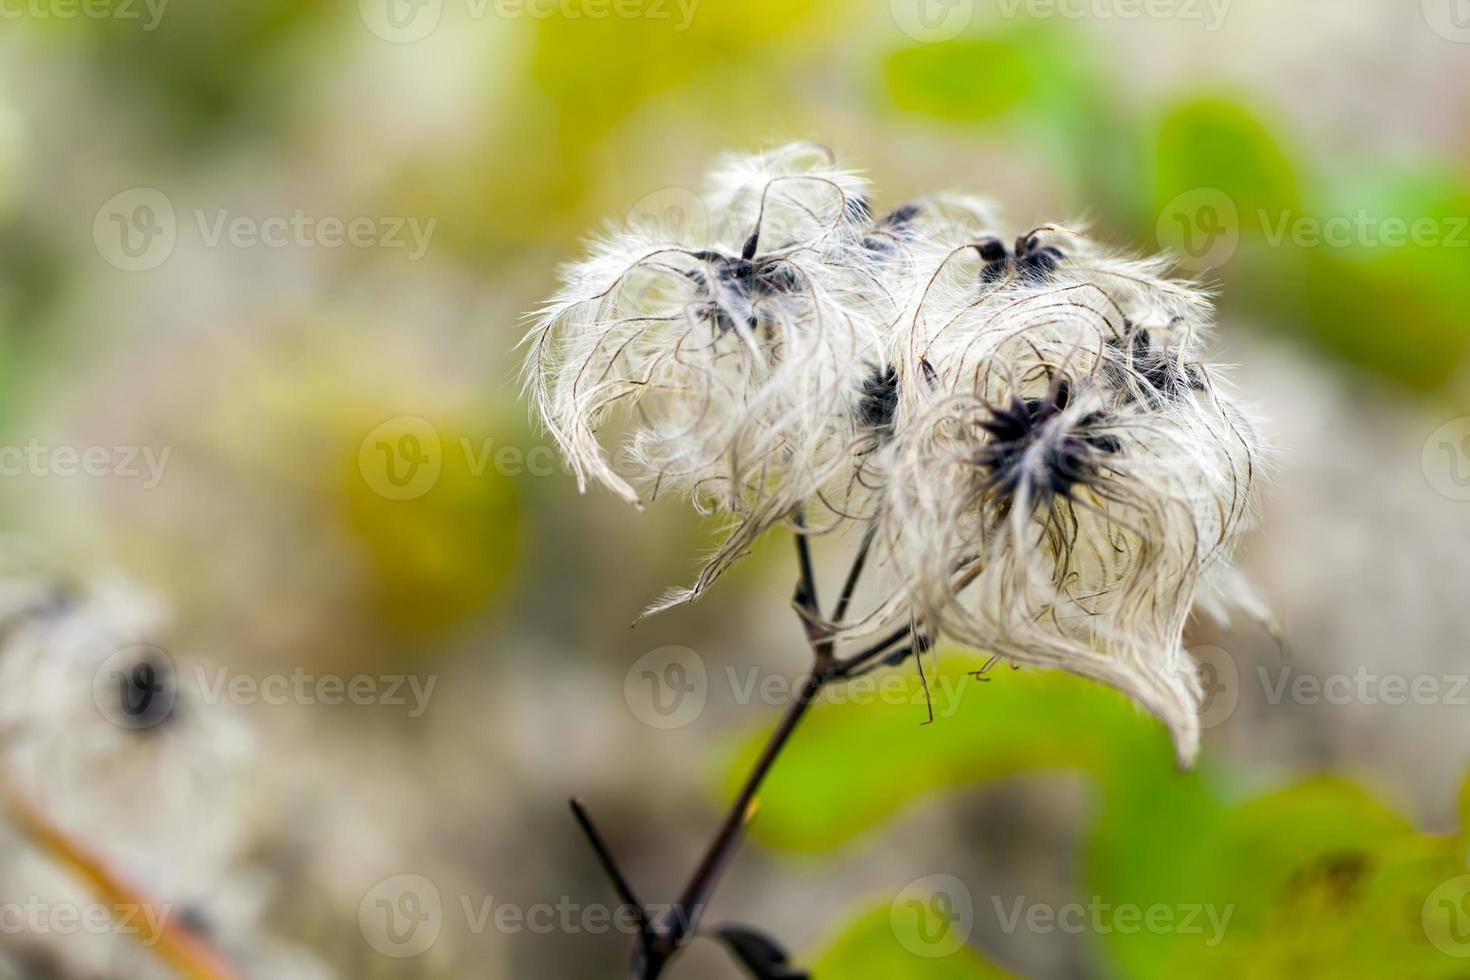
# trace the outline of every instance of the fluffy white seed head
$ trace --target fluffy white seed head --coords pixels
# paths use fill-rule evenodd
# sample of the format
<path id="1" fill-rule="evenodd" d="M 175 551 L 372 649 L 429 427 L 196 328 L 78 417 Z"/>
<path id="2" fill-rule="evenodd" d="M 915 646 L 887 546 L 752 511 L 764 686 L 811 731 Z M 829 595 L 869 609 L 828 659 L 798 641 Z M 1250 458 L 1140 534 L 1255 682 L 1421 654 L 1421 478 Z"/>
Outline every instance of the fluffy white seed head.
<path id="1" fill-rule="evenodd" d="M 801 143 L 771 153 L 727 158 L 711 176 L 709 241 L 676 243 L 644 230 L 615 230 L 564 272 L 564 287 L 541 312 L 529 337 L 528 382 L 539 414 L 583 483 L 590 476 L 636 505 L 645 491 L 685 493 L 702 512 L 723 517 L 732 529 L 693 587 L 673 593 L 657 608 L 696 597 L 771 525 L 800 513 L 805 534 L 855 527 L 873 540 L 870 564 L 888 586 L 861 613 L 831 627 L 850 638 L 907 623 L 1013 661 L 1071 671 L 1121 689 L 1168 724 L 1184 762 L 1196 754 L 1200 687 L 1181 637 L 1198 597 L 1244 596 L 1229 560 L 1252 515 L 1266 448 L 1206 355 L 1213 312 L 1207 295 L 1191 283 L 1168 278 L 1166 259 L 1121 257 L 1064 226 L 1046 225 L 1007 239 L 983 200 L 949 194 L 874 211 L 861 177 L 835 166 L 828 151 Z M 624 438 L 616 468 L 598 427 L 621 409 Z"/>
<path id="2" fill-rule="evenodd" d="M 1207 298 L 1187 285 L 1162 278 L 1159 263 L 1113 258 L 1077 236 L 1056 231 L 1001 255 L 948 256 L 902 330 L 905 394 L 901 401 L 881 538 L 893 557 L 900 587 L 883 612 L 887 618 L 915 616 L 937 633 L 1019 663 L 1063 668 L 1120 688 L 1167 723 L 1183 761 L 1192 760 L 1198 741 L 1199 684 L 1180 640 L 1202 579 L 1225 567 L 1250 517 L 1263 455 L 1253 428 L 1201 359 L 1210 314 Z M 1027 250 L 1057 249 L 1027 261 Z"/>
<path id="3" fill-rule="evenodd" d="M 699 247 L 663 241 L 647 232 L 619 231 L 593 244 L 589 257 L 563 270 L 564 287 L 542 311 L 529 337 L 528 382 L 540 417 L 582 481 L 592 477 L 635 505 L 647 494 L 686 493 L 701 511 L 730 519 L 734 528 L 692 589 L 672 595 L 671 602 L 696 597 L 768 527 L 786 518 L 805 501 L 818 505 L 864 435 L 858 420 L 865 379 L 884 359 L 884 343 L 901 310 L 902 250 L 883 240 L 865 241 L 867 206 L 863 181 L 801 144 L 775 153 L 726 160 L 711 177 L 712 238 Z M 620 410 L 625 433 L 616 464 L 598 429 Z"/>

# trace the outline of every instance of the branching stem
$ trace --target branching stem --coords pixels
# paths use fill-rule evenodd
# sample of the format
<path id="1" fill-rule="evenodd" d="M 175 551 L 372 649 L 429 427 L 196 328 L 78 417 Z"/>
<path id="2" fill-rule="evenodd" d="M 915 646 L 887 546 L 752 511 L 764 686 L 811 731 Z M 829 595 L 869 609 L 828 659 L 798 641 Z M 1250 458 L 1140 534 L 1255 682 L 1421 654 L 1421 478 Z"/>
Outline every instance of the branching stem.
<path id="1" fill-rule="evenodd" d="M 572 810 L 622 900 L 634 907 L 641 934 L 631 959 L 630 980 L 657 980 L 680 949 L 696 934 L 698 923 L 732 855 L 744 829 L 754 815 L 756 799 L 762 784 L 817 696 L 826 684 L 849 680 L 886 665 L 897 665 L 908 657 L 928 650 L 928 638 L 911 626 L 892 633 L 871 646 L 843 658 L 836 657 L 834 632 L 821 615 L 813 563 L 802 513 L 794 512 L 798 576 L 792 604 L 802 622 L 813 657 L 812 665 L 799 684 L 779 723 L 767 740 L 720 825 L 673 907 L 656 919 L 642 906 L 580 801 L 572 801 Z M 840 625 L 850 606 L 874 539 L 871 531 L 864 536 L 845 580 L 830 624 Z"/>

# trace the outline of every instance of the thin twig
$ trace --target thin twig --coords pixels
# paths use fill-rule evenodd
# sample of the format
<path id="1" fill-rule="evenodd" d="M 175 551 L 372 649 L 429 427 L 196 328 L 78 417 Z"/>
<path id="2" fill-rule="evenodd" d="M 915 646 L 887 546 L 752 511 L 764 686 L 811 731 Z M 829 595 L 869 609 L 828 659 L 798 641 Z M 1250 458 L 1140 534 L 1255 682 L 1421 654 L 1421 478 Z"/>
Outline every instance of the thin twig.
<path id="1" fill-rule="evenodd" d="M 913 638 L 914 628 L 911 624 L 889 634 L 876 643 L 839 660 L 831 667 L 838 676 L 850 676 L 851 672 L 876 657 L 880 657 L 898 644 Z"/>
<path id="2" fill-rule="evenodd" d="M 55 823 L 5 779 L 0 776 L 0 806 L 26 837 L 54 860 L 80 877 L 97 897 L 105 901 L 114 914 L 136 916 L 138 943 L 153 950 L 186 980 L 239 980 L 240 974 L 203 940 L 169 916 L 170 905 L 152 900 L 111 871 L 104 860 Z"/>
<path id="3" fill-rule="evenodd" d="M 676 907 L 697 917 L 699 909 L 708 898 L 708 887 L 713 880 L 723 858 L 743 826 L 758 790 L 800 721 L 812 703 L 823 682 L 823 676 L 813 671 L 804 677 L 792 702 L 778 725 L 769 738 L 756 762 L 743 784 L 700 864 L 690 879 Z M 691 931 L 694 924 L 676 922 L 674 926 L 688 925 Z"/>
<path id="4" fill-rule="evenodd" d="M 863 677 L 881 668 L 898 666 L 911 656 L 920 648 L 921 644 L 906 644 L 882 656 L 881 659 L 875 658 L 864 664 L 855 664 L 849 667 L 844 667 L 838 676 L 845 680 L 850 680 Z"/>
<path id="5" fill-rule="evenodd" d="M 705 907 L 721 879 L 758 808 L 757 802 L 752 799 L 741 816 L 737 828 L 725 838 L 713 843 L 697 874 L 702 880 L 696 883 L 692 878 L 684 894 L 671 910 L 669 927 L 677 942 L 681 942 L 696 932 Z"/>
<path id="6" fill-rule="evenodd" d="M 830 626 L 823 619 L 818 598 L 814 567 L 803 514 L 799 508 L 792 513 L 799 573 L 792 604 L 800 617 L 814 660 L 776 728 L 772 731 L 705 852 L 672 908 L 656 921 L 649 921 L 646 907 L 639 902 L 582 804 L 573 799 L 571 808 L 622 899 L 639 913 L 640 936 L 632 962 L 632 980 L 657 980 L 681 947 L 695 934 L 698 922 L 755 810 L 756 797 L 773 766 L 824 685 L 858 676 L 884 664 L 895 665 L 930 648 L 930 639 L 912 624 L 847 658 L 835 658 L 833 627 L 839 627 L 849 608 L 873 542 L 873 533 L 866 533 L 846 577 Z"/>
<path id="7" fill-rule="evenodd" d="M 628 883 L 610 849 L 600 834 L 581 800 L 574 798 L 569 803 L 575 818 L 581 827 L 621 900 L 635 911 L 640 931 L 646 932 L 650 925 L 645 908 Z"/>
<path id="8" fill-rule="evenodd" d="M 823 646 L 828 632 L 823 625 L 810 546 L 807 535 L 803 512 L 798 507 L 793 513 L 793 523 L 798 527 L 794 537 L 797 554 L 799 574 L 793 597 L 793 604 L 801 620 L 808 642 L 816 652 L 819 663 L 830 659 L 830 650 Z"/>
<path id="9" fill-rule="evenodd" d="M 868 556 L 876 535 L 876 525 L 872 525 L 865 533 L 850 568 L 832 617 L 833 623 L 840 626 L 844 620 L 848 609 L 855 594 L 856 588 L 865 567 Z"/>

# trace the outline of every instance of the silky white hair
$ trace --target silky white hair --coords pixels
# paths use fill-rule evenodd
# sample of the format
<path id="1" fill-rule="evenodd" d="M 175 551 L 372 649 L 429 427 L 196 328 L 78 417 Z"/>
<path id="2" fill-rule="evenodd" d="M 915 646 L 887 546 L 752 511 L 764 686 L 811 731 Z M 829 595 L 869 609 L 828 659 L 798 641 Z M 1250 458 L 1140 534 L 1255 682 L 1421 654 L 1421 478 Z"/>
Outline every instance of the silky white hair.
<path id="1" fill-rule="evenodd" d="M 612 408 L 626 407 L 629 477 L 654 489 L 685 492 L 702 512 L 726 518 L 731 530 L 696 582 L 653 608 L 696 598 L 769 527 L 796 514 L 799 534 L 859 527 L 885 584 L 863 613 L 827 627 L 849 639 L 911 624 L 930 644 L 941 635 L 1016 663 L 1062 668 L 1120 689 L 1165 722 L 1185 763 L 1197 753 L 1200 685 L 1181 636 L 1202 589 L 1213 601 L 1246 595 L 1230 559 L 1254 512 L 1267 449 L 1218 368 L 1206 365 L 1213 308 L 1197 285 L 1170 277 L 1168 259 L 1119 256 L 1064 225 L 1044 225 L 1007 244 L 987 202 L 953 193 L 915 201 L 875 218 L 864 182 L 821 149 L 802 143 L 773 152 L 725 159 L 714 172 L 709 196 L 711 241 L 702 249 L 624 230 L 593 244 L 590 257 L 563 270 L 564 289 L 536 316 L 526 376 L 538 413 L 583 484 L 589 475 L 636 505 L 642 497 L 612 466 L 595 430 Z"/>
<path id="2" fill-rule="evenodd" d="M 696 598 L 768 528 L 817 497 L 849 459 L 860 434 L 857 422 L 866 362 L 882 358 L 885 339 L 902 306 L 894 287 L 910 278 L 893 272 L 903 254 L 894 244 L 895 261 L 878 263 L 860 233 L 868 218 L 863 179 L 833 166 L 825 151 L 800 143 L 768 154 L 729 158 L 711 174 L 712 239 L 701 249 L 674 243 L 646 230 L 618 229 L 590 245 L 590 256 L 563 269 L 563 288 L 538 314 L 529 336 L 527 383 L 539 415 L 583 486 L 592 477 L 635 506 L 643 501 L 634 481 L 656 493 L 686 493 L 701 511 L 730 519 L 731 531 L 691 588 L 673 593 L 655 608 Z M 619 474 L 596 430 L 614 408 L 623 408 L 631 424 L 619 461 L 630 475 Z"/>

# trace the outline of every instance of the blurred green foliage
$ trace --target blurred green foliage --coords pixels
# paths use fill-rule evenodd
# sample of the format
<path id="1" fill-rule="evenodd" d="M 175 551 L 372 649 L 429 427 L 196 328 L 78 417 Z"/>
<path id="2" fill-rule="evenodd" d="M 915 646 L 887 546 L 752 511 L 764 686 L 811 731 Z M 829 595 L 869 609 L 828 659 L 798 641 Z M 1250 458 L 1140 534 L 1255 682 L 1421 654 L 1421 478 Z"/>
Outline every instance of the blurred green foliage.
<path id="1" fill-rule="evenodd" d="M 1190 976 L 1457 976 L 1458 963 L 1431 944 L 1421 919 L 1439 886 L 1465 872 L 1466 838 L 1426 835 L 1362 789 L 1343 780 L 1323 776 L 1238 801 L 1218 771 L 1176 769 L 1166 733 L 1113 691 L 1059 672 L 1000 670 L 988 684 L 969 676 L 982 662 L 957 655 L 941 658 L 943 674 L 928 678 L 937 721 L 927 726 L 921 683 L 914 676 L 879 697 L 817 705 L 770 778 L 752 833 L 770 848 L 801 853 L 832 853 L 903 809 L 937 796 L 1023 773 L 1082 773 L 1095 789 L 1097 806 L 1090 832 L 1085 880 L 1075 883 L 1079 899 L 1095 895 L 1112 907 L 1201 906 L 1230 911 L 1222 942 L 1211 930 L 1107 930 L 1095 953 L 1127 976 L 1140 978 Z M 831 977 L 987 976 L 980 964 L 939 967 L 905 950 L 876 912 L 864 907 L 851 928 L 818 962 L 853 963 Z M 725 771 L 730 792 L 765 737 L 762 731 L 746 740 Z M 992 914 L 990 896 L 975 895 L 975 915 Z M 856 964 L 905 963 L 863 971 Z"/>
<path id="2" fill-rule="evenodd" d="M 1263 229 L 1251 223 L 1251 216 L 1288 212 L 1300 207 L 1294 165 L 1267 124 L 1243 107 L 1224 97 L 1184 101 L 1168 108 L 1152 137 L 1153 213 L 1162 213 L 1169 201 L 1179 195 L 1207 187 L 1224 192 L 1244 218 L 1241 224 L 1258 233 Z M 1152 225 L 1139 229 L 1142 234 L 1152 230 Z"/>
<path id="3" fill-rule="evenodd" d="M 1171 207 L 1206 193 L 1230 206 L 1209 211 L 1189 233 L 1201 236 L 1239 236 L 1239 245 L 1204 275 L 1220 286 L 1226 309 L 1247 313 L 1261 325 L 1301 338 L 1367 371 L 1415 389 L 1437 392 L 1460 377 L 1470 339 L 1470 324 L 1463 312 L 1470 304 L 1470 234 L 1461 222 L 1470 212 L 1470 181 L 1463 173 L 1443 168 L 1396 178 L 1392 165 L 1305 157 L 1249 100 L 1227 93 L 1192 95 L 1131 112 L 1110 95 L 1118 84 L 1081 34 L 1041 23 L 1006 24 L 942 43 L 905 46 L 889 51 L 881 67 L 889 108 L 1005 139 L 1030 140 L 1055 164 L 1068 207 L 1095 220 L 1101 234 L 1145 251 L 1175 244 L 1160 226 L 1174 218 Z M 1392 232 L 1396 222 L 1410 228 L 1425 221 L 1429 230 L 1419 242 Z M 1370 186 L 1344 180 L 1344 173 L 1375 174 Z M 1347 228 L 1337 240 L 1327 240 L 1322 229 Z"/>
<path id="4" fill-rule="evenodd" d="M 130 95 L 139 104 L 146 105 L 174 150 L 184 153 L 220 138 L 238 139 L 253 129 L 274 125 L 319 61 L 321 52 L 311 53 L 327 35 L 319 32 L 332 25 L 332 5 L 294 0 L 250 0 L 244 3 L 169 3 L 156 19 L 137 2 L 126 6 L 146 29 L 117 30 L 118 22 L 99 17 L 69 22 L 41 21 L 41 25 L 72 23 L 83 29 L 84 42 L 92 47 L 97 65 L 113 82 L 136 88 Z M 113 7 L 123 6 L 121 0 L 110 0 Z"/>
<path id="5" fill-rule="evenodd" d="M 1306 324 L 1315 340 L 1360 366 L 1413 387 L 1436 391 L 1460 376 L 1470 338 L 1470 199 L 1470 181 L 1463 175 L 1439 169 L 1400 176 L 1375 176 L 1366 187 L 1363 181 L 1335 185 L 1315 207 L 1319 221 L 1362 215 L 1374 221 L 1399 221 L 1408 231 L 1404 243 L 1396 246 L 1355 243 L 1347 247 L 1311 248 L 1305 286 Z M 1373 233 L 1384 238 L 1395 230 L 1381 223 Z M 1422 225 L 1428 237 L 1415 241 L 1415 225 Z"/>
<path id="6" fill-rule="evenodd" d="M 483 609 L 509 586 L 521 552 L 519 503 L 512 480 L 498 473 L 475 453 L 486 437 L 472 438 L 461 424 L 439 420 L 436 426 L 443 447 L 441 475 L 424 495 L 408 500 L 389 500 L 371 489 L 359 474 L 359 447 L 343 445 L 342 478 L 345 522 L 374 572 L 366 597 L 369 607 L 392 628 L 410 637 L 436 636 Z"/>
<path id="7" fill-rule="evenodd" d="M 928 958 L 915 956 L 895 941 L 891 903 L 885 900 L 856 915 L 840 934 L 809 965 L 815 978 L 904 978 L 908 980 L 1000 980 L 1011 975 L 989 963 L 971 949 L 964 948 L 950 956 Z M 945 928 L 946 923 L 931 922 L 935 929 Z M 924 909 L 923 914 L 933 916 L 933 911 Z"/>
<path id="8" fill-rule="evenodd" d="M 339 206 L 370 214 L 437 215 L 433 275 L 459 264 L 499 302 L 497 323 L 467 325 L 515 341 L 515 315 L 548 291 L 552 260 L 636 188 L 691 182 L 710 151 L 809 136 L 848 150 L 908 132 L 942 135 L 955 185 L 1000 195 L 1005 176 L 967 170 L 966 148 L 1043 166 L 1061 220 L 1088 217 L 1099 237 L 1152 252 L 1172 202 L 1200 191 L 1219 192 L 1234 209 L 1218 232 L 1240 235 L 1238 249 L 1207 275 L 1229 313 L 1417 393 L 1445 394 L 1464 374 L 1470 310 L 1470 177 L 1462 159 L 1394 148 L 1345 154 L 1291 130 L 1285 113 L 1245 88 L 1125 85 L 1134 66 L 1066 20 L 978 19 L 965 35 L 921 44 L 895 30 L 889 5 L 820 0 L 705 1 L 694 18 L 486 18 L 468 34 L 485 71 L 430 78 L 412 99 L 461 98 L 460 138 L 383 139 Z M 1465 872 L 1466 835 L 1428 836 L 1359 786 L 1326 776 L 1243 797 L 1221 770 L 1177 771 L 1165 732 L 1116 694 L 1064 675 L 996 670 L 988 683 L 967 678 L 980 662 L 949 656 L 931 686 L 937 722 L 924 727 L 923 690 L 909 677 L 895 701 L 817 707 L 771 776 L 753 834 L 775 852 L 830 856 L 909 809 L 1006 778 L 1084 778 L 1096 799 L 1076 893 L 1134 905 L 1209 903 L 1234 910 L 1223 943 L 1209 947 L 1198 934 L 1113 931 L 1093 948 L 1101 972 L 1137 977 L 1452 976 L 1465 972 L 1428 941 L 1455 926 L 1459 896 L 1441 888 Z M 226 372 L 199 413 L 228 419 L 188 449 L 217 448 L 227 480 L 264 502 L 247 520 L 278 511 L 303 556 L 265 596 L 319 611 L 341 550 L 352 552 L 332 616 L 400 646 L 429 648 L 505 598 L 533 556 L 556 575 L 555 554 L 597 548 L 552 493 L 473 466 L 459 439 L 533 442 L 518 407 L 480 411 L 430 391 L 438 377 L 411 377 L 379 335 L 329 338 L 327 352 L 275 351 L 244 381 Z M 379 64 L 421 56 L 371 36 L 352 7 L 291 0 L 172 5 L 154 32 L 101 18 L 9 24 L 86 65 L 87 125 L 111 119 L 126 138 L 98 135 L 107 177 L 159 173 L 188 190 L 230 185 L 255 168 L 309 202 L 321 183 L 321 144 L 373 129 L 382 106 L 342 98 L 339 77 L 357 84 Z M 71 225 L 60 205 L 100 192 L 70 166 L 39 158 L 0 171 L 16 188 L 0 214 L 0 419 L 18 415 L 72 294 L 105 269 L 86 238 L 91 202 Z M 894 937 L 889 898 L 868 897 L 810 960 L 819 978 L 954 980 L 1005 975 L 972 948 L 938 960 L 914 956 Z M 436 486 L 415 500 L 392 500 L 372 491 L 359 473 L 363 434 L 395 413 L 430 415 L 447 450 Z M 693 520 L 627 533 L 576 588 L 542 589 L 544 620 L 584 616 L 605 630 L 609 564 L 637 545 L 639 575 L 678 583 L 693 575 Z M 784 541 L 763 541 L 730 583 L 753 586 L 790 559 Z M 1324 243 L 1299 230 L 1362 215 L 1377 232 Z M 307 305 L 330 308 L 362 280 L 324 276 L 305 289 Z M 1384 221 L 1429 222 L 1429 236 L 1397 245 L 1382 240 Z M 747 768 L 763 731 L 743 739 L 722 775 L 726 790 Z M 82 143 L 40 98 L 35 130 L 58 129 L 65 153 Z M 106 295 L 120 307 L 148 301 L 142 277 Z M 536 557 L 521 546 L 528 511 L 541 520 Z M 358 353 L 387 350 L 362 376 L 350 371 Z M 308 117 L 336 97 L 342 119 Z M 483 386 L 489 372 L 476 363 L 460 374 Z M 308 315 L 300 334 L 327 330 Z M 12 91 L 0 109 L 36 94 Z M 445 32 L 467 29 L 446 13 Z"/>
<path id="9" fill-rule="evenodd" d="M 884 65 L 884 80 L 897 109 L 957 122 L 983 122 L 1000 116 L 1023 101 L 1035 84 L 1021 48 L 1007 40 L 991 38 L 966 38 L 943 43 L 904 48 L 891 52 Z"/>

